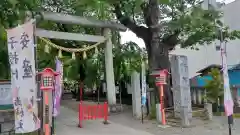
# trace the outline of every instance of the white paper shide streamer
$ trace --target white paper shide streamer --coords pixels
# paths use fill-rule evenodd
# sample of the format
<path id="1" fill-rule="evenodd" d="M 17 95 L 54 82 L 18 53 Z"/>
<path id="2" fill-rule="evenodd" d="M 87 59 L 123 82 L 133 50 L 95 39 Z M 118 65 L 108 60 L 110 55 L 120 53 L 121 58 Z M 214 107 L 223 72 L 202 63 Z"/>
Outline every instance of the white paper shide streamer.
<path id="1" fill-rule="evenodd" d="M 231 92 L 229 84 L 229 78 L 228 74 L 227 61 L 226 50 L 224 46 L 222 44 L 221 46 L 221 52 L 222 60 L 223 72 L 224 88 L 224 102 L 225 112 L 226 116 L 229 116 L 233 114 L 233 107 L 234 105 Z"/>

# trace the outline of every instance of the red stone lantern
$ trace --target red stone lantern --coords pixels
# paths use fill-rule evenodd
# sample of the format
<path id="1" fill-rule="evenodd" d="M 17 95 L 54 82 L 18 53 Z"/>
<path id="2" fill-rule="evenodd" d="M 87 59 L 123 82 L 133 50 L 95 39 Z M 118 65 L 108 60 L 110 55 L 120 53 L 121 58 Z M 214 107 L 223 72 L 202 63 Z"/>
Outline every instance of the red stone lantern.
<path id="1" fill-rule="evenodd" d="M 59 75 L 59 73 L 55 72 L 53 69 L 49 68 L 45 68 L 42 72 L 38 73 L 41 75 L 41 84 L 40 89 L 44 91 L 49 90 L 53 90 L 54 88 L 54 84 L 55 76 Z"/>
<path id="2" fill-rule="evenodd" d="M 166 77 L 167 79 L 167 71 L 165 70 L 161 70 L 158 77 L 156 77 L 156 85 L 158 86 L 167 84 Z"/>
<path id="3" fill-rule="evenodd" d="M 48 93 L 52 91 L 50 90 L 54 90 L 54 84 L 55 76 L 59 75 L 60 74 L 56 72 L 52 69 L 50 68 L 46 68 L 41 72 L 37 74 L 41 75 L 41 84 L 40 88 L 43 92 L 44 100 L 44 108 L 43 106 L 44 110 L 43 115 L 45 118 L 44 128 L 45 130 L 45 135 L 50 135 L 51 131 L 50 132 L 49 117 L 49 100 Z"/>
<path id="4" fill-rule="evenodd" d="M 166 69 L 162 70 L 159 70 L 153 71 L 151 75 L 155 77 L 156 78 L 155 82 L 156 86 L 164 85 L 167 84 L 167 80 L 166 82 L 167 78 L 167 75 L 168 73 Z"/>
<path id="5" fill-rule="evenodd" d="M 151 73 L 152 76 L 156 77 L 155 83 L 157 87 L 158 85 L 159 92 L 160 96 L 159 94 L 160 100 L 160 109 L 161 115 L 162 125 L 166 125 L 165 111 L 164 108 L 164 94 L 163 94 L 164 92 L 163 85 L 167 84 L 166 77 L 167 79 L 167 75 L 168 73 L 166 69 L 162 70 L 156 70 Z"/>

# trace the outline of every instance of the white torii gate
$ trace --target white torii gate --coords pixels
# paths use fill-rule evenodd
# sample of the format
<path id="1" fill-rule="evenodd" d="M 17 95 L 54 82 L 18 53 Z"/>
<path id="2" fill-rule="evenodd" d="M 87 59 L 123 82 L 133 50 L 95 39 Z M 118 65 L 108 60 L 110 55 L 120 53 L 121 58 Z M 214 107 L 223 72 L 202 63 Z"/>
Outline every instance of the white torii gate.
<path id="1" fill-rule="evenodd" d="M 93 27 L 104 28 L 104 36 L 91 35 L 85 34 L 76 33 L 72 33 L 53 31 L 48 30 L 40 29 L 37 28 L 35 32 L 36 36 L 41 37 L 43 37 L 53 39 L 73 40 L 78 41 L 96 42 L 100 42 L 106 40 L 105 53 L 105 69 L 106 73 L 107 91 L 107 96 L 108 104 L 111 105 L 116 105 L 116 99 L 115 82 L 114 77 L 113 62 L 113 58 L 112 49 L 113 47 L 111 39 L 111 30 L 126 31 L 127 29 L 126 27 L 121 24 L 116 23 L 111 21 L 102 21 L 84 17 L 76 16 L 66 14 L 49 12 L 41 12 L 42 16 L 44 20 L 53 21 L 65 24 L 75 24 Z M 41 17 L 37 16 L 36 18 L 37 20 Z M 28 17 L 31 14 L 27 13 Z"/>

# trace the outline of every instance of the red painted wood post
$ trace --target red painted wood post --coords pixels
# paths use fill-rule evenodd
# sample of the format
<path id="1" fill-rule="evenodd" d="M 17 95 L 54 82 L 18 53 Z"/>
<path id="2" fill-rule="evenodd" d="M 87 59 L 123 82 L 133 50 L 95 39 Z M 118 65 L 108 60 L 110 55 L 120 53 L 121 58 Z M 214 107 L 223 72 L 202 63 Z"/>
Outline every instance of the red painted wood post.
<path id="1" fill-rule="evenodd" d="M 162 83 L 160 86 L 160 99 L 161 109 L 160 107 L 161 111 L 160 109 L 161 113 L 162 125 L 166 125 L 165 111 L 164 107 L 165 109 L 164 104 L 164 96 L 163 92 L 164 94 L 163 85 Z"/>
<path id="2" fill-rule="evenodd" d="M 95 116 L 94 110 L 94 106 L 96 106 L 95 105 L 91 106 L 91 119 L 93 120 Z"/>
<path id="3" fill-rule="evenodd" d="M 98 118 L 101 118 L 101 105 L 99 103 L 97 106 L 98 116 Z"/>
<path id="4" fill-rule="evenodd" d="M 91 119 L 91 106 L 89 106 L 91 105 L 87 106 L 87 110 L 88 114 L 87 120 Z"/>
<path id="5" fill-rule="evenodd" d="M 82 103 L 81 101 L 79 104 L 79 128 L 82 128 L 82 123 L 83 117 L 83 113 L 81 112 L 83 112 L 82 108 L 83 110 Z"/>
<path id="6" fill-rule="evenodd" d="M 104 124 L 108 124 L 108 106 L 107 102 L 104 102 L 103 109 L 104 123 Z"/>
<path id="7" fill-rule="evenodd" d="M 97 105 L 94 105 L 93 108 L 94 116 L 94 120 L 98 119 L 97 118 Z"/>

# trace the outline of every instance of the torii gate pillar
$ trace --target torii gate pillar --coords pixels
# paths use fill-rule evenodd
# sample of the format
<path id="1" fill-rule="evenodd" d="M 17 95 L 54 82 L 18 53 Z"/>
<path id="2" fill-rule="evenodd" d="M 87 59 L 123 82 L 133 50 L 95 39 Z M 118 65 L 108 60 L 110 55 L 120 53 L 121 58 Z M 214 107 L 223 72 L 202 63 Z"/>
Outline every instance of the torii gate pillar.
<path id="1" fill-rule="evenodd" d="M 111 30 L 108 28 L 104 28 L 104 33 L 103 33 L 106 38 L 107 38 L 105 48 L 105 67 L 106 77 L 107 95 L 108 103 L 111 107 L 112 104 L 113 106 L 116 105 L 116 98 L 115 81 L 114 77 L 113 62 L 113 58 L 112 49 L 113 47 L 111 39 Z"/>

